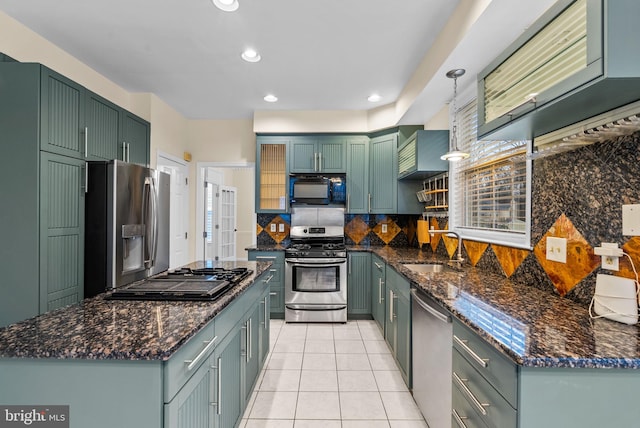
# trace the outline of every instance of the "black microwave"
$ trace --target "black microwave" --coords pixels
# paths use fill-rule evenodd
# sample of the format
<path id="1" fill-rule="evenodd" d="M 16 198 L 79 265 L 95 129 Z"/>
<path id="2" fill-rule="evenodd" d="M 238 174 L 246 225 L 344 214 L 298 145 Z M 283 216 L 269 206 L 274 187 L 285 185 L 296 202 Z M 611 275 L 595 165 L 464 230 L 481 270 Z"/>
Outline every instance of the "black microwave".
<path id="1" fill-rule="evenodd" d="M 290 203 L 302 205 L 345 205 L 346 199 L 346 174 L 338 174 L 329 176 L 311 175 L 290 175 Z"/>

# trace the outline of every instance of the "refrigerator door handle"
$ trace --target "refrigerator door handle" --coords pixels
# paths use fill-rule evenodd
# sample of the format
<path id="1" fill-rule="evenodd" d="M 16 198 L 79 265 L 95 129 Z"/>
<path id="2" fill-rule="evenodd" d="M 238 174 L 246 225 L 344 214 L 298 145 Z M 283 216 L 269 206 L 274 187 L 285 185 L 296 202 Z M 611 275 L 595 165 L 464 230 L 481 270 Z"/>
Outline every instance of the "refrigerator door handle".
<path id="1" fill-rule="evenodd" d="M 146 231 L 145 232 L 145 268 L 150 268 L 154 266 L 157 253 L 157 242 L 158 228 L 157 215 L 158 191 L 155 185 L 155 181 L 153 177 L 146 177 L 144 184 L 145 187 L 144 192 L 145 197 L 143 202 L 145 206 L 143 210 Z"/>

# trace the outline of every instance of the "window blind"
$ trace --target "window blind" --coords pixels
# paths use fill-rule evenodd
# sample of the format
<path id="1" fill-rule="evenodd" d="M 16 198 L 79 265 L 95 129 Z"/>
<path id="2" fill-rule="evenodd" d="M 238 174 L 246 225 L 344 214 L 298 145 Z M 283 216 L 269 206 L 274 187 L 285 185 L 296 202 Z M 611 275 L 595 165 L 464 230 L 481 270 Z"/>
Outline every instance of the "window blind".
<path id="1" fill-rule="evenodd" d="M 485 78 L 485 123 L 495 119 L 515 109 L 536 94 L 540 93 L 570 76 L 587 67 L 587 0 L 577 0 L 562 13 L 552 21 Z"/>
<path id="2" fill-rule="evenodd" d="M 526 140 L 519 141 L 499 140 L 477 140 L 477 108 L 476 99 L 459 109 L 456 118 L 458 125 L 458 147 L 471 155 L 466 159 L 452 164 L 454 180 L 453 188 L 455 204 L 453 208 L 452 219 L 455 226 L 465 238 L 528 247 L 530 216 L 530 161 L 525 158 L 530 142 Z"/>

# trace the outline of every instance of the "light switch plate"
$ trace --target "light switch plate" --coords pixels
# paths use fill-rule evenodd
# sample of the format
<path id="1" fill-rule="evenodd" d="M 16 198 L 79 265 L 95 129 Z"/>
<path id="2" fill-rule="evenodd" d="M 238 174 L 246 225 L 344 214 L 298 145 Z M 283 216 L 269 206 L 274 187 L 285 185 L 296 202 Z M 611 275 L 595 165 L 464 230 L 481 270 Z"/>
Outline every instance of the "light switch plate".
<path id="1" fill-rule="evenodd" d="M 383 224 L 382 223 L 381 228 L 382 233 L 387 233 L 388 229 L 388 228 L 387 224 Z"/>
<path id="2" fill-rule="evenodd" d="M 270 226 L 270 231 L 272 232 L 276 232 L 276 224 L 274 223 L 273 222 Z"/>
<path id="3" fill-rule="evenodd" d="M 547 237 L 546 242 L 546 259 L 562 263 L 566 263 L 567 251 L 567 242 L 566 238 L 551 237 Z"/>
<path id="4" fill-rule="evenodd" d="M 285 230 L 284 223 L 279 223 L 278 228 L 279 233 L 283 233 Z"/>
<path id="5" fill-rule="evenodd" d="M 632 205 L 622 205 L 622 234 L 625 236 L 640 236 L 640 204 L 634 204 Z"/>

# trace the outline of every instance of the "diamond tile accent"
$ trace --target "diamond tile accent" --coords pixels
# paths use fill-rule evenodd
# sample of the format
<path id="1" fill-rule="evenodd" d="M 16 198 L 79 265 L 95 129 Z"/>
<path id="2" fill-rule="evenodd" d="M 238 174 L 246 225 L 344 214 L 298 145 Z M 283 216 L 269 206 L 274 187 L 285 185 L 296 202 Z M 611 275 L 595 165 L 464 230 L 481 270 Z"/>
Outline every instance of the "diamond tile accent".
<path id="1" fill-rule="evenodd" d="M 526 258 L 531 253 L 527 250 L 518 249 L 494 244 L 492 244 L 492 248 L 507 278 L 509 278 Z"/>
<path id="2" fill-rule="evenodd" d="M 401 228 L 390 218 L 385 216 L 383 220 L 379 221 L 373 229 L 373 231 L 385 244 L 389 244 L 401 231 Z M 382 227 L 383 223 L 387 225 L 387 232 L 385 233 L 382 232 Z"/>
<path id="3" fill-rule="evenodd" d="M 450 237 L 445 234 L 437 234 L 442 237 L 445 247 L 450 258 L 454 257 L 457 253 L 458 239 L 454 237 Z M 443 229 L 448 231 L 448 222 L 447 222 Z"/>
<path id="4" fill-rule="evenodd" d="M 264 228 L 259 225 L 261 224 L 256 224 L 256 236 L 260 235 L 264 230 Z"/>
<path id="5" fill-rule="evenodd" d="M 368 225 L 365 221 L 361 216 L 355 216 L 352 220 L 345 225 L 345 233 L 354 243 L 359 244 L 368 234 L 370 230 Z"/>
<path id="6" fill-rule="evenodd" d="M 551 280 L 560 295 L 563 296 L 575 287 L 578 283 L 592 272 L 600 263 L 599 256 L 594 255 L 593 249 L 565 214 L 562 214 L 537 244 L 534 249 L 534 253 L 538 261 Z M 546 238 L 551 236 L 554 237 L 563 237 L 567 239 L 567 263 L 562 263 L 546 260 Z"/>
<path id="7" fill-rule="evenodd" d="M 281 217 L 277 216 L 264 228 L 269 235 L 275 242 L 279 244 L 285 239 L 289 236 L 290 224 Z M 279 232 L 279 224 L 284 224 L 284 232 Z M 271 227 L 272 223 L 276 225 L 275 232 L 271 232 Z"/>
<path id="8" fill-rule="evenodd" d="M 490 244 L 473 241 L 469 241 L 465 240 L 463 243 L 465 249 L 471 265 L 475 267 Z"/>
<path id="9" fill-rule="evenodd" d="M 624 252 L 628 254 L 631 258 L 637 270 L 640 269 L 640 237 L 633 237 L 622 246 Z M 613 272 L 614 275 L 634 279 L 635 281 L 635 274 L 633 270 L 632 266 L 627 257 L 623 257 L 619 259 L 619 264 L 620 270 L 616 272 Z"/>

